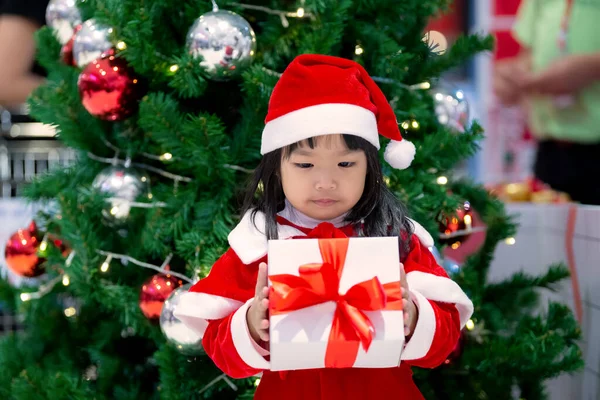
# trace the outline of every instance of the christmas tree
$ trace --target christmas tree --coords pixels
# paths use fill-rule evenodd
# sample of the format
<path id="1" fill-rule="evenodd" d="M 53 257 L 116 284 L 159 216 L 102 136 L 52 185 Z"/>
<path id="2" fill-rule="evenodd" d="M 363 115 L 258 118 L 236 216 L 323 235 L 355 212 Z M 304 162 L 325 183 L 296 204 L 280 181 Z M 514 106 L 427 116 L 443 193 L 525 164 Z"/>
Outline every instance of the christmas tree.
<path id="1" fill-rule="evenodd" d="M 49 72 L 48 82 L 33 93 L 29 102 L 33 118 L 56 127 L 59 140 L 79 153 L 72 166 L 46 174 L 28 186 L 27 198 L 49 205 L 31 227 L 20 230 L 6 248 L 8 268 L 26 277 L 37 277 L 41 284 L 15 288 L 4 282 L 0 292 L 5 303 L 25 318 L 26 331 L 2 338 L 0 345 L 0 396 L 5 399 L 48 398 L 142 399 L 251 398 L 257 378 L 235 380 L 225 377 L 203 353 L 197 337 L 173 320 L 171 312 L 178 295 L 195 280 L 206 276 L 215 260 L 227 249 L 227 235 L 239 219 L 239 208 L 248 176 L 260 159 L 259 145 L 270 93 L 286 65 L 299 53 L 330 54 L 356 60 L 368 70 L 389 98 L 407 138 L 418 146 L 413 166 L 401 172 L 384 166 L 390 189 L 408 206 L 411 216 L 436 236 L 438 249 L 458 243 L 472 231 L 473 212 L 478 212 L 486 231 L 484 244 L 452 276 L 474 301 L 475 311 L 454 354 L 439 369 L 415 371 L 417 382 L 427 399 L 509 399 L 517 388 L 522 399 L 544 398 L 543 381 L 582 366 L 577 341 L 581 333 L 568 307 L 552 303 L 544 314 L 537 313 L 537 288 L 549 288 L 569 276 L 564 266 L 554 266 L 542 277 L 518 274 L 503 282 L 488 283 L 488 271 L 496 245 L 515 233 L 516 227 L 500 202 L 474 181 L 453 179 L 453 167 L 476 152 L 484 132 L 477 123 L 468 123 L 463 93 L 446 86 L 440 76 L 494 45 L 490 37 L 462 36 L 445 53 L 428 39 L 425 29 L 431 17 L 447 10 L 449 0 L 337 0 L 256 1 L 250 4 L 197 1 L 176 3 L 164 0 L 52 0 L 47 13 L 48 26 L 38 31 L 39 61 Z"/>

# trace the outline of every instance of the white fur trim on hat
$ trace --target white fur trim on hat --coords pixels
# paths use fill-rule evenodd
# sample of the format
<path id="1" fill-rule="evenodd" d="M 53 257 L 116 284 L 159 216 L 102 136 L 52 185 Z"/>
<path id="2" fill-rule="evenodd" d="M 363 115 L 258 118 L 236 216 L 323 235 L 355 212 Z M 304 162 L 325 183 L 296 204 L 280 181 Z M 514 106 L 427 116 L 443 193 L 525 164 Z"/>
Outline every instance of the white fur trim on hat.
<path id="1" fill-rule="evenodd" d="M 404 169 L 409 167 L 413 160 L 416 153 L 416 149 L 413 143 L 404 139 L 399 141 L 390 141 L 385 150 L 384 158 L 393 168 L 398 169 Z"/>
<path id="2" fill-rule="evenodd" d="M 378 149 L 380 148 L 376 117 L 373 112 L 357 105 L 340 103 L 326 103 L 299 109 L 285 114 L 266 123 L 262 135 L 261 154 L 265 154 L 275 150 L 312 137 L 333 134 L 348 134 L 358 136 L 368 141 Z"/>

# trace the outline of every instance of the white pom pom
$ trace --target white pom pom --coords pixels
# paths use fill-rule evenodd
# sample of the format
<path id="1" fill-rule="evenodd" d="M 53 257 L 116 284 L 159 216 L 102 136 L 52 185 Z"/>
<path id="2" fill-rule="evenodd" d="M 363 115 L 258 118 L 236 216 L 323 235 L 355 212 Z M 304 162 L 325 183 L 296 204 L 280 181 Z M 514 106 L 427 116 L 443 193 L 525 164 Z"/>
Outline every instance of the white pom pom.
<path id="1" fill-rule="evenodd" d="M 400 141 L 390 141 L 386 147 L 384 155 L 384 159 L 393 167 L 397 169 L 405 169 L 410 165 L 414 158 L 416 151 L 414 144 L 404 139 Z"/>

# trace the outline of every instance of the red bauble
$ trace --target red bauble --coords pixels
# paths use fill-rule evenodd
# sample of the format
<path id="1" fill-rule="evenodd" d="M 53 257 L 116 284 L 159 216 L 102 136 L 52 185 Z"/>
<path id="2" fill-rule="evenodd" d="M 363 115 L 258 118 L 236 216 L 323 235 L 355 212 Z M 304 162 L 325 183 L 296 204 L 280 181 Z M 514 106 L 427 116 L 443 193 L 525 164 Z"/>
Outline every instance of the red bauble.
<path id="1" fill-rule="evenodd" d="M 125 119 L 137 111 L 139 101 L 144 94 L 144 90 L 139 79 L 123 59 L 109 54 L 88 64 L 80 75 L 78 81 L 80 95 L 83 105 L 89 113 L 103 120 L 116 121 Z"/>
<path id="2" fill-rule="evenodd" d="M 11 236 L 6 245 L 5 252 L 6 263 L 9 269 L 20 276 L 27 277 L 36 277 L 44 273 L 44 269 L 41 266 L 45 259 L 39 257 L 37 253 L 40 242 L 37 236 L 37 227 L 33 221 L 27 229 L 21 229 Z"/>
<path id="3" fill-rule="evenodd" d="M 140 300 L 139 305 L 143 313 L 148 319 L 157 320 L 160 316 L 164 302 L 174 290 L 183 284 L 181 280 L 169 274 L 158 274 L 153 276 L 143 284 L 140 295 Z"/>
<path id="4" fill-rule="evenodd" d="M 456 210 L 455 215 L 448 216 L 443 214 L 438 218 L 440 237 L 439 242 L 444 245 L 450 245 L 455 249 L 457 248 L 471 235 L 473 227 L 473 218 L 471 204 L 467 201 L 465 201 L 463 206 Z"/>
<path id="5" fill-rule="evenodd" d="M 82 24 L 78 24 L 74 29 L 73 34 L 70 40 L 62 47 L 60 55 L 62 60 L 66 65 L 70 65 L 72 66 L 76 65 L 73 58 L 73 46 L 75 37 L 77 33 L 82 28 Z"/>

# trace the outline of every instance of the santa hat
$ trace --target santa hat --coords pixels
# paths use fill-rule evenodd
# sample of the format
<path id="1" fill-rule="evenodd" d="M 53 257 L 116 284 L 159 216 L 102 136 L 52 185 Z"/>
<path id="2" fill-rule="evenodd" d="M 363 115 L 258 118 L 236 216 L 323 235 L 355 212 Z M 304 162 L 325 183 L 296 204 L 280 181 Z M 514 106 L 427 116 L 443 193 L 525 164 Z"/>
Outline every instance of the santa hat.
<path id="1" fill-rule="evenodd" d="M 317 136 L 332 134 L 346 134 L 358 136 L 366 140 L 379 149 L 379 135 L 391 140 L 385 151 L 384 158 L 393 168 L 406 169 L 411 163 L 415 154 L 415 146 L 410 142 L 402 138 L 394 112 L 384 94 L 362 66 L 351 60 L 331 56 L 306 54 L 294 59 L 283 73 L 272 93 L 262 136 L 261 155 L 303 140 Z"/>

